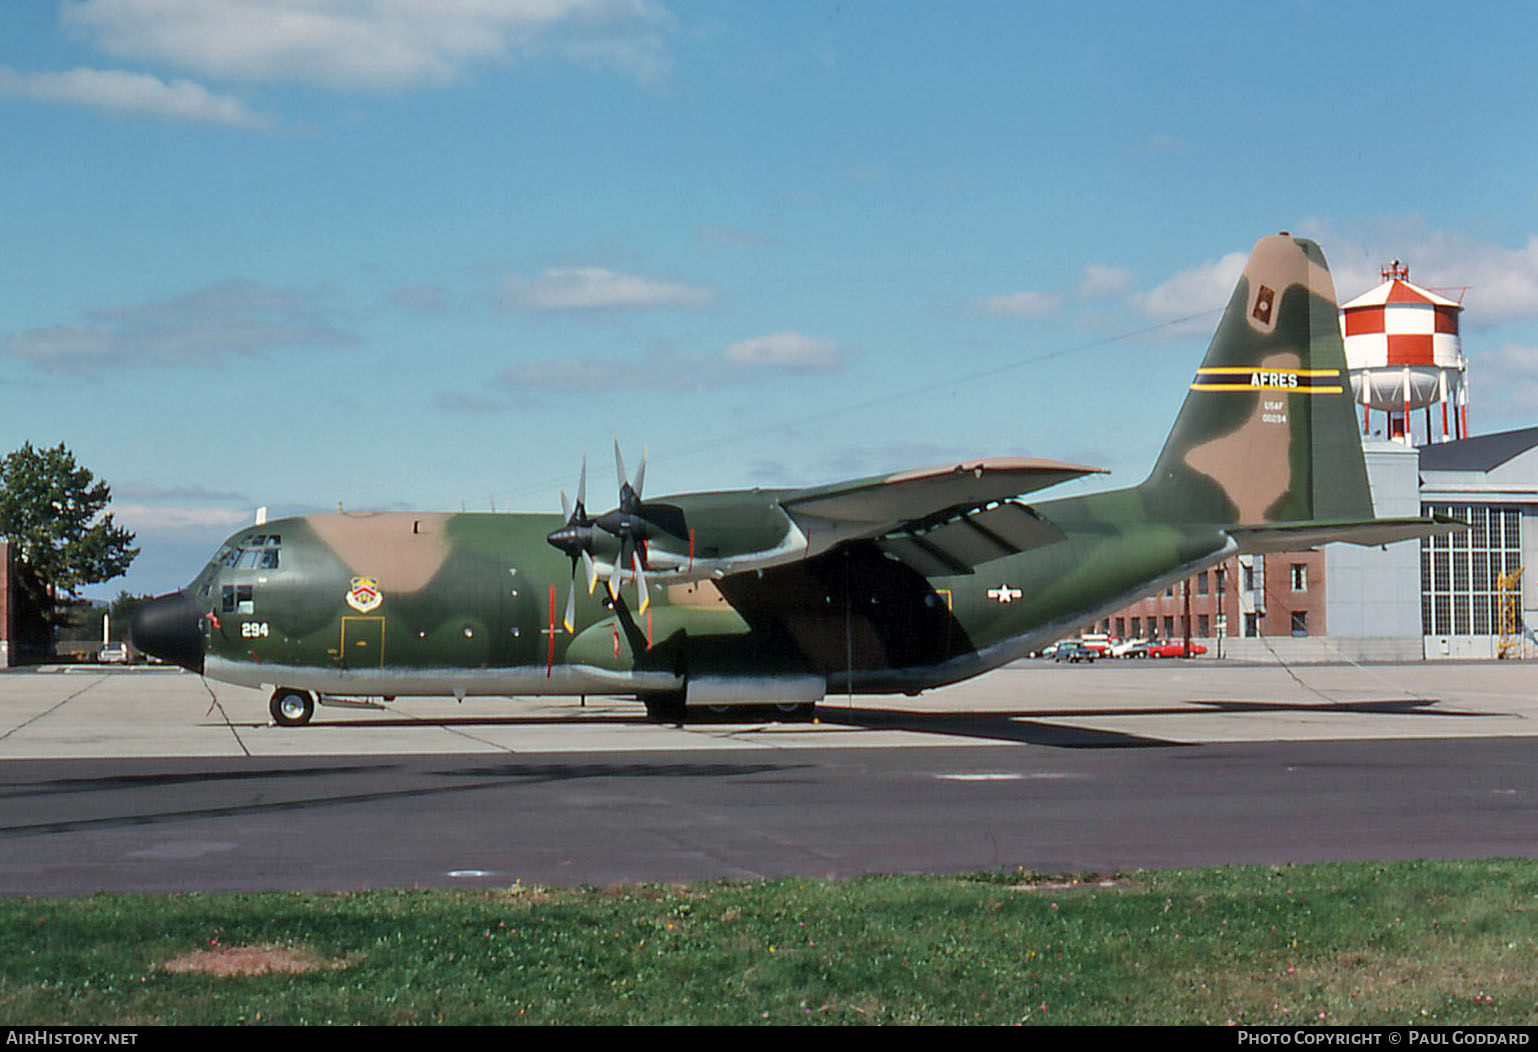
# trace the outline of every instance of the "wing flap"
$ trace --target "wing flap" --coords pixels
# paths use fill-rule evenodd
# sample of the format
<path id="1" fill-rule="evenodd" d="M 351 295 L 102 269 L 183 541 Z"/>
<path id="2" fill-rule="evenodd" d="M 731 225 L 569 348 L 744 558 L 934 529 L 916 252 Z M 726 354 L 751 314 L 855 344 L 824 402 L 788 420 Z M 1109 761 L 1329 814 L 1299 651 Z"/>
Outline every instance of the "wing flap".
<path id="1" fill-rule="evenodd" d="M 1065 537 L 1060 529 L 1027 506 L 1016 502 L 1006 502 L 977 511 L 965 513 L 927 527 L 899 530 L 883 537 L 876 543 L 885 551 L 927 576 L 940 576 L 972 573 L 976 567 L 990 561 L 1056 542 Z"/>

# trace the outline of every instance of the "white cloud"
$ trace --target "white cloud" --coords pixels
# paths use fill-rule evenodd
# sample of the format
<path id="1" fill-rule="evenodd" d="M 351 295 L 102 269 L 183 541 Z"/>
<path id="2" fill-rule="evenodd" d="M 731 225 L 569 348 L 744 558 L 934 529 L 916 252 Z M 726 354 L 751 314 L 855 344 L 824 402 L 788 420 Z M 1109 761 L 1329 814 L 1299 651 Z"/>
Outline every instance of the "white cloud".
<path id="1" fill-rule="evenodd" d="M 1456 299 L 1465 286 L 1468 292 L 1463 297 L 1466 323 L 1477 325 L 1538 318 L 1538 236 L 1530 236 L 1522 247 L 1516 249 L 1485 243 L 1453 232 L 1438 232 L 1419 244 L 1412 243 L 1397 254 L 1400 259 L 1414 262 L 1410 279 L 1421 286 L 1444 288 Z"/>
<path id="2" fill-rule="evenodd" d="M 1242 273 L 1248 257 L 1246 252 L 1232 252 L 1220 258 L 1180 271 L 1151 290 L 1134 296 L 1134 304 L 1151 318 L 1158 321 L 1172 321 L 1196 314 L 1222 308 L 1226 305 Z"/>
<path id="3" fill-rule="evenodd" d="M 580 310 L 704 305 L 715 297 L 710 289 L 635 275 L 622 274 L 596 267 L 551 269 L 532 279 L 512 277 L 505 282 L 505 298 L 508 303 L 539 310 Z"/>
<path id="4" fill-rule="evenodd" d="M 157 502 L 183 500 L 248 503 L 249 499 L 245 494 L 232 491 L 214 491 L 197 484 L 186 484 L 167 486 L 142 483 L 128 483 L 114 487 L 114 497 L 116 502 Z"/>
<path id="5" fill-rule="evenodd" d="M 725 348 L 724 357 L 730 363 L 755 368 L 768 368 L 802 372 L 809 371 L 826 371 L 837 367 L 841 362 L 841 350 L 835 341 L 818 339 L 793 331 L 783 331 L 751 339 L 736 342 Z"/>
<path id="6" fill-rule="evenodd" d="M 138 534 L 185 530 L 205 530 L 214 526 L 226 532 L 253 520 L 251 507 L 229 508 L 151 504 L 115 501 L 110 506 L 118 524 L 128 527 Z"/>
<path id="7" fill-rule="evenodd" d="M 986 313 L 998 317 L 1036 318 L 1048 316 L 1057 310 L 1060 300 L 1056 294 L 1048 292 L 1023 291 L 1014 293 L 985 298 L 979 301 L 977 305 Z"/>
<path id="8" fill-rule="evenodd" d="M 1538 411 L 1538 348 L 1508 343 L 1495 352 L 1475 352 L 1471 357 L 1472 390 L 1471 403 L 1476 414 L 1485 404 L 1498 413 L 1530 415 Z M 1480 385 L 1480 377 L 1487 377 L 1494 381 L 1486 387 Z"/>
<path id="9" fill-rule="evenodd" d="M 1345 302 L 1381 284 L 1381 268 L 1394 259 L 1410 266 L 1410 281 L 1464 303 L 1463 328 L 1538 319 L 1538 235 L 1529 234 L 1518 248 L 1492 243 L 1455 230 L 1430 230 L 1419 216 L 1382 218 L 1360 229 L 1338 229 L 1324 221 L 1311 221 L 1307 228 L 1327 253 L 1339 298 Z"/>
<path id="10" fill-rule="evenodd" d="M 718 354 L 698 354 L 655 350 L 641 359 L 555 359 L 517 364 L 500 371 L 492 386 L 513 396 L 526 397 L 535 393 L 566 393 L 623 389 L 688 390 L 725 387 L 749 382 L 770 373 L 804 374 L 838 369 L 849 355 L 835 341 L 819 339 L 789 330 L 730 344 Z M 446 391 L 435 398 L 438 407 L 447 410 L 493 410 L 505 407 L 500 400 L 486 398 L 484 391 L 469 396 Z"/>
<path id="11" fill-rule="evenodd" d="M 553 53 L 572 61 L 617 70 L 641 80 L 657 78 L 669 68 L 663 34 L 673 26 L 671 16 L 653 0 L 70 0 L 62 10 L 65 23 L 106 53 L 137 60 L 166 63 L 211 77 L 256 82 L 299 82 L 346 89 L 388 90 L 453 80 L 474 65 L 507 60 L 509 56 Z"/>
<path id="12" fill-rule="evenodd" d="M 1079 290 L 1079 296 L 1083 299 L 1098 299 L 1118 296 L 1126 292 L 1133 286 L 1134 274 L 1129 269 L 1103 264 L 1088 264 L 1083 269 L 1083 277 Z"/>
<path id="13" fill-rule="evenodd" d="M 168 82 L 152 75 L 125 71 L 78 68 L 62 72 L 24 72 L 0 66 L 0 94 L 43 101 L 71 104 L 115 113 L 200 122 L 246 128 L 268 127 L 272 122 L 235 97 L 217 94 L 192 81 L 179 79 Z"/>
<path id="14" fill-rule="evenodd" d="M 386 300 L 396 306 L 415 311 L 430 312 L 441 312 L 449 309 L 450 299 L 448 291 L 440 286 L 424 285 L 422 286 L 403 286 L 394 288 L 386 293 Z"/>
<path id="15" fill-rule="evenodd" d="M 1157 154 L 1183 152 L 1187 148 L 1185 142 L 1179 138 L 1167 132 L 1159 131 L 1133 145 L 1132 152 L 1140 154 Z"/>
<path id="16" fill-rule="evenodd" d="M 0 353 L 51 371 L 71 372 L 138 365 L 210 364 L 230 354 L 254 354 L 281 348 L 353 345 L 357 339 L 337 327 L 328 317 L 336 311 L 322 291 L 273 286 L 249 280 L 230 279 L 169 299 L 88 311 L 83 323 L 47 326 L 0 336 Z"/>
<path id="17" fill-rule="evenodd" d="M 692 387 L 698 374 L 695 369 L 671 370 L 656 362 L 602 361 L 588 359 L 584 360 L 534 362 L 511 366 L 501 373 L 501 383 L 512 390 L 569 391 L 587 391 L 623 388 L 639 388 Z"/>

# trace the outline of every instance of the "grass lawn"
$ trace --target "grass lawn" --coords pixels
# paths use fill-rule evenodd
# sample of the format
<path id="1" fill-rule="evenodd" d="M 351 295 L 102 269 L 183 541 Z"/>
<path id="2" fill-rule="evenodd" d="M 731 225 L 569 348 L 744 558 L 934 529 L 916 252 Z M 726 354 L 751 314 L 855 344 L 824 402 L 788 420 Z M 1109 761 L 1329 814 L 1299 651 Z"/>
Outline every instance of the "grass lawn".
<path id="1" fill-rule="evenodd" d="M 1530 1024 L 1538 1021 L 1538 861 L 1480 861 L 1225 868 L 1070 880 L 1021 873 L 564 889 L 514 887 L 494 890 L 0 900 L 0 1021 L 7 1024 L 444 1023 L 1119 1023 Z"/>

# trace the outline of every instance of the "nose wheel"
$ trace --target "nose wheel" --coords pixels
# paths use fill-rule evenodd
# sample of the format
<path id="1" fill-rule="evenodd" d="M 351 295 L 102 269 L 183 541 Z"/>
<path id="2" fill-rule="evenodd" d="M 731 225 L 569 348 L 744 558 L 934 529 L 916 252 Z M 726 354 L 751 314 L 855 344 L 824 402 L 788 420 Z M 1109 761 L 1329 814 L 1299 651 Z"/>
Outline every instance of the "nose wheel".
<path id="1" fill-rule="evenodd" d="M 301 726 L 309 723 L 314 714 L 315 704 L 314 697 L 308 692 L 292 688 L 279 687 L 273 694 L 269 704 L 269 711 L 275 723 L 284 727 Z"/>

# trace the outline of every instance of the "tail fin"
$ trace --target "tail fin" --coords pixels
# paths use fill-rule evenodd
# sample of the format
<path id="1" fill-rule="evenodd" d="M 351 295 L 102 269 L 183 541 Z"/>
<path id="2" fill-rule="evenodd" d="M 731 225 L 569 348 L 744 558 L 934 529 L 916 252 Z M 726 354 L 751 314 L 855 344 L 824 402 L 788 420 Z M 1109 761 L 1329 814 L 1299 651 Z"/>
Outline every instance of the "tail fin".
<path id="1" fill-rule="evenodd" d="M 1311 521 L 1372 520 L 1373 512 L 1347 371 L 1333 283 L 1321 250 L 1315 242 L 1283 234 L 1257 242 L 1151 475 L 1139 488 L 1150 516 L 1158 521 L 1256 526 Z"/>

